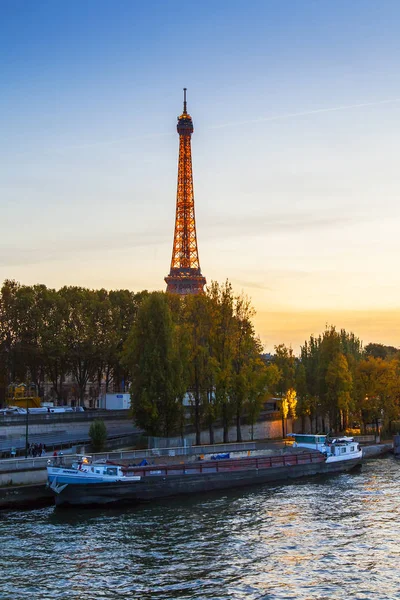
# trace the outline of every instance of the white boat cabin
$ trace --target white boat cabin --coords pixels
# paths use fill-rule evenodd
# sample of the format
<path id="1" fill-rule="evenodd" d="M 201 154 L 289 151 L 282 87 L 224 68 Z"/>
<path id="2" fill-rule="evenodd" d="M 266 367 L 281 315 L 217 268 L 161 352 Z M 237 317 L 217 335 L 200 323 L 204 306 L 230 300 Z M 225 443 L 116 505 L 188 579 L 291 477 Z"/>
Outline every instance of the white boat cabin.
<path id="1" fill-rule="evenodd" d="M 293 446 L 296 447 L 307 448 L 311 450 L 316 450 L 326 455 L 327 459 L 327 462 L 333 462 L 341 460 L 356 459 L 360 459 L 362 456 L 362 450 L 357 442 L 351 437 L 330 438 L 326 435 L 296 434 L 289 434 L 289 436 L 294 438 Z"/>
<path id="2" fill-rule="evenodd" d="M 126 470 L 123 470 L 122 466 L 118 465 L 112 465 L 105 463 L 91 463 L 91 457 L 86 457 L 86 456 L 77 462 L 72 464 L 72 469 L 75 469 L 83 473 L 97 475 L 104 477 L 111 477 L 115 478 L 120 477 L 126 477 Z"/>

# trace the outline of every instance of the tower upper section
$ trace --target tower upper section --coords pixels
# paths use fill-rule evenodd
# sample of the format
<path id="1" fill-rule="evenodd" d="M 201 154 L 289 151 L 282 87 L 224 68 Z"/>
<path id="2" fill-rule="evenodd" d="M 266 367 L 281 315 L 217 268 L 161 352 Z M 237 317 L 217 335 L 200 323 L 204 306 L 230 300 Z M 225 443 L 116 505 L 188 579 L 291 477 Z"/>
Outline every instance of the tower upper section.
<path id="1" fill-rule="evenodd" d="M 190 137 L 194 130 L 193 123 L 191 116 L 187 112 L 187 107 L 186 94 L 187 88 L 184 88 L 184 100 L 183 113 L 178 117 L 177 130 L 178 134 L 181 135 L 187 136 L 188 134 Z"/>

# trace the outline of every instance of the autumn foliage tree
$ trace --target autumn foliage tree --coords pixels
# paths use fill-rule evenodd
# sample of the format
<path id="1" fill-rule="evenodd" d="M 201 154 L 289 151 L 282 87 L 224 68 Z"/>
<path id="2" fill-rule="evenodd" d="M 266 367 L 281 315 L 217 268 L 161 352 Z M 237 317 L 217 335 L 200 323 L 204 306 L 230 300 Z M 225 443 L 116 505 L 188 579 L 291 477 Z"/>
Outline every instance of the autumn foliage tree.
<path id="1" fill-rule="evenodd" d="M 376 358 L 371 355 L 368 358 L 361 360 L 357 366 L 355 386 L 355 398 L 361 421 L 365 432 L 367 423 L 374 423 L 377 435 L 379 432 L 380 424 L 390 425 L 390 422 L 399 417 L 400 382 L 399 362 L 395 359 L 386 361 L 381 358 Z"/>

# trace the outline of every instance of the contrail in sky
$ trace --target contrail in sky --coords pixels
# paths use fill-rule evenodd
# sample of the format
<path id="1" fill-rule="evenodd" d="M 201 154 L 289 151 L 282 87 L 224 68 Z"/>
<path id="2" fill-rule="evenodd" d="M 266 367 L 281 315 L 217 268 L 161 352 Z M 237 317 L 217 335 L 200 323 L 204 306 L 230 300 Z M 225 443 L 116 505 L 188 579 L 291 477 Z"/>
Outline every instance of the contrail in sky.
<path id="1" fill-rule="evenodd" d="M 206 128 L 212 130 L 224 128 L 235 127 L 248 124 L 265 123 L 311 115 L 366 107 L 377 106 L 387 104 L 395 104 L 400 102 L 400 98 L 394 98 L 377 101 L 323 108 L 299 112 L 289 113 L 279 115 L 262 117 L 256 119 L 231 122 L 223 124 L 213 125 Z M 53 152 L 78 149 L 88 149 L 96 147 L 117 145 L 124 142 L 133 142 L 145 139 L 167 137 L 174 135 L 173 131 L 164 133 L 151 133 L 146 135 L 132 136 L 121 138 L 74 144 L 58 147 L 48 148 L 43 151 L 47 152 Z M 23 152 L 18 154 L 19 156 L 29 154 L 31 152 Z"/>
<path id="2" fill-rule="evenodd" d="M 289 113 L 267 117 L 262 117 L 252 120 L 239 121 L 216 125 L 211 125 L 206 129 L 217 129 L 256 123 L 270 122 L 304 116 L 322 113 L 338 111 L 387 104 L 400 103 L 400 98 L 389 99 L 371 102 L 324 108 L 293 113 Z M 135 141 L 145 139 L 164 137 L 175 135 L 172 131 L 165 133 L 156 133 L 132 137 L 120 138 L 112 140 L 106 140 L 90 143 L 80 145 L 75 147 L 84 148 L 112 145 L 127 141 Z"/>
<path id="3" fill-rule="evenodd" d="M 393 98 L 395 99 L 390 99 L 378 101 L 363 103 L 348 105 L 343 105 L 335 107 L 322 108 L 313 110 L 293 113 L 288 113 L 280 115 L 265 117 L 249 120 L 233 122 L 212 126 L 209 129 L 217 129 L 236 126 L 266 122 L 276 121 L 295 117 L 312 115 L 321 113 L 338 111 L 372 106 L 376 106 L 385 104 L 398 103 L 400 102 L 400 98 Z"/>

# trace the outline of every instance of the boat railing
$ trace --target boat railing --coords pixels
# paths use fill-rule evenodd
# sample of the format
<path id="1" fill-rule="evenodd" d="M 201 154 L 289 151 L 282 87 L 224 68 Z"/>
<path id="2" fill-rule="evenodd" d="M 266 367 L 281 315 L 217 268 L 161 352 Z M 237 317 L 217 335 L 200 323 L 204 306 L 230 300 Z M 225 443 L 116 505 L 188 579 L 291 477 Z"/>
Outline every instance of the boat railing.
<path id="1" fill-rule="evenodd" d="M 150 448 L 146 449 L 92 454 L 94 460 L 104 459 L 108 460 L 131 459 L 152 459 L 164 457 L 181 457 L 197 456 L 201 454 L 216 454 L 228 452 L 242 452 L 255 450 L 257 446 L 256 442 L 240 442 L 234 443 L 217 444 L 213 445 L 191 446 L 180 446 L 160 448 Z"/>
<path id="2" fill-rule="evenodd" d="M 203 454 L 216 454 L 224 452 L 233 452 L 253 450 L 257 447 L 255 442 L 244 442 L 240 443 L 231 443 L 211 445 L 144 449 L 138 450 L 129 450 L 115 451 L 91 454 L 93 461 L 106 460 L 114 461 L 125 460 L 138 460 L 145 459 L 152 460 L 164 457 L 168 458 L 175 457 L 188 457 Z M 49 459 L 54 457 L 48 453 L 44 457 L 28 458 L 18 457 L 10 459 L 0 459 L 0 472 L 5 471 L 12 471 L 45 468 Z M 80 455 L 64 450 L 64 460 L 67 467 L 78 459 Z"/>
<path id="3" fill-rule="evenodd" d="M 144 477 L 157 475 L 162 476 L 169 475 L 192 474 L 197 474 L 216 472 L 229 472 L 233 471 L 296 466 L 322 462 L 326 459 L 321 453 L 305 453 L 275 456 L 263 456 L 238 459 L 229 459 L 198 461 L 189 463 L 169 464 L 161 464 L 131 467 L 126 468 L 127 475 L 133 474 Z"/>

